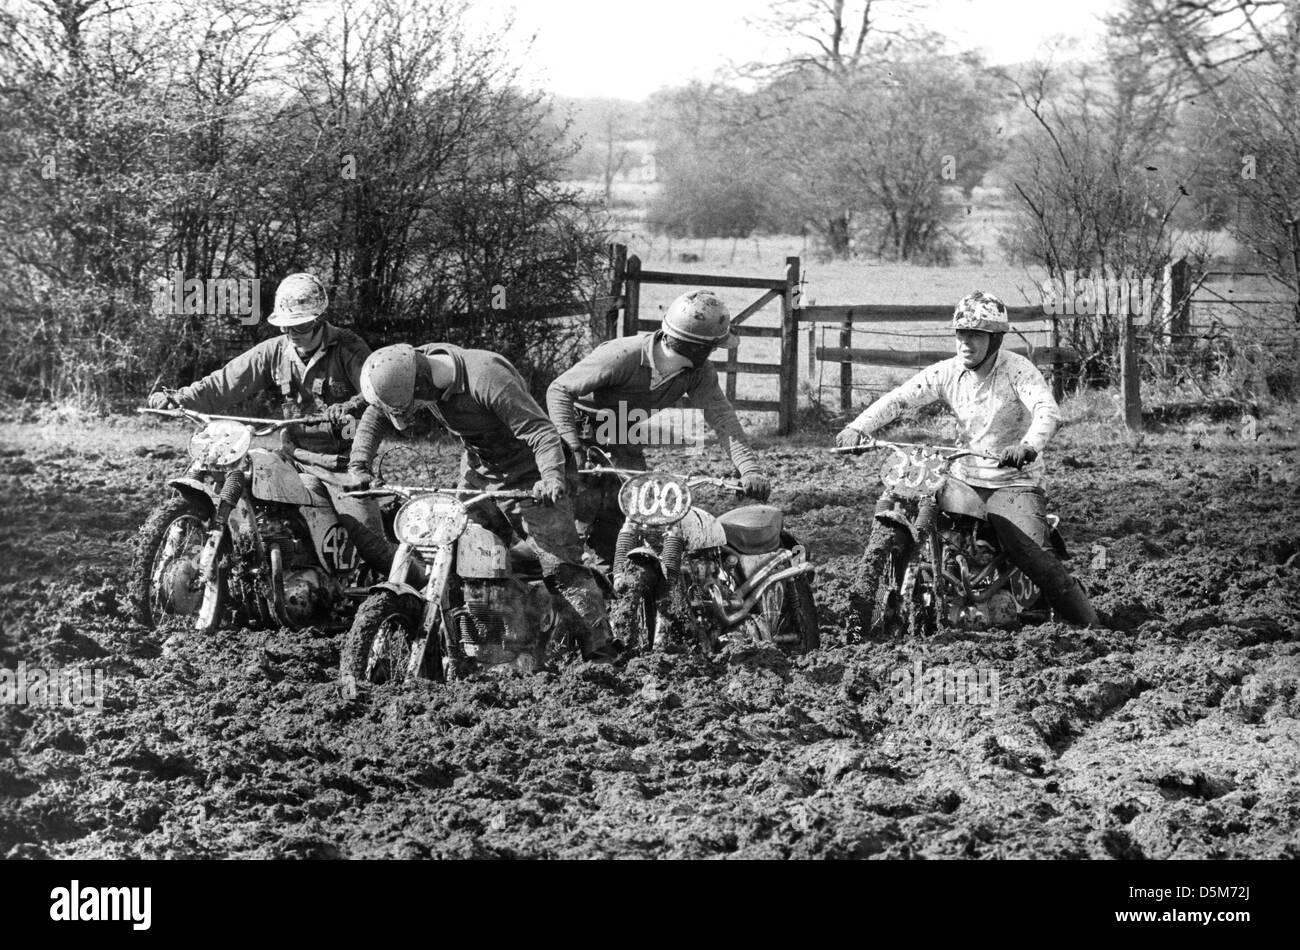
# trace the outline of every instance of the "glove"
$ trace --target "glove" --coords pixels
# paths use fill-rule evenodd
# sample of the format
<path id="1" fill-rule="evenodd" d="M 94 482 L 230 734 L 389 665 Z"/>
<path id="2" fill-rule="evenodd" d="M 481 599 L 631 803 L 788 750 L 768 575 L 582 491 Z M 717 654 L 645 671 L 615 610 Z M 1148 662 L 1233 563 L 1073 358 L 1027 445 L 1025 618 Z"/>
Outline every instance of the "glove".
<path id="1" fill-rule="evenodd" d="M 345 426 L 352 417 L 350 401 L 342 403 L 337 403 L 326 406 L 324 414 L 328 419 L 331 425 L 339 427 Z"/>
<path id="2" fill-rule="evenodd" d="M 566 486 L 563 478 L 554 474 L 548 474 L 534 484 L 533 495 L 535 501 L 548 507 L 555 505 L 566 497 Z"/>
<path id="3" fill-rule="evenodd" d="M 1020 469 L 1024 466 L 1033 462 L 1038 456 L 1038 451 L 1033 447 L 1023 442 L 1015 446 L 1009 447 L 1003 450 L 997 467 L 1003 467 Z"/>
<path id="4" fill-rule="evenodd" d="M 156 409 L 163 409 L 174 408 L 178 405 L 171 394 L 160 391 L 149 394 L 147 398 L 147 404 L 149 408 Z"/>
<path id="5" fill-rule="evenodd" d="M 870 434 L 864 433 L 852 427 L 846 427 L 837 434 L 835 441 L 836 447 L 843 448 L 856 448 L 867 449 L 875 446 L 875 440 Z"/>
<path id="6" fill-rule="evenodd" d="M 741 481 L 745 495 L 760 502 L 766 502 L 770 496 L 771 490 L 770 481 L 766 476 L 756 473 L 751 473 L 742 477 Z"/>

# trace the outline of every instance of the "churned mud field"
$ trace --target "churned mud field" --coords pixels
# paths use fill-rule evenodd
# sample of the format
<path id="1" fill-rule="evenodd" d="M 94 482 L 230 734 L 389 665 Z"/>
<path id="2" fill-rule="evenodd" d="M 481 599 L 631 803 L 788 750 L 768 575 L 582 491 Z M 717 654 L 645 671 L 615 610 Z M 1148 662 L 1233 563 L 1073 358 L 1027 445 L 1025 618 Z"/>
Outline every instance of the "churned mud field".
<path id="1" fill-rule="evenodd" d="M 0 426 L 0 668 L 95 666 L 106 673 L 103 710 L 0 706 L 0 853 L 13 857 L 1117 857 L 1300 857 L 1300 454 L 1294 417 L 1266 417 L 1259 441 L 1243 442 L 1217 423 L 1127 442 L 1112 430 L 1066 427 L 1049 450 L 1049 495 L 1084 581 L 1111 628 L 1081 632 L 1060 624 L 845 646 L 846 580 L 868 531 L 879 457 L 844 461 L 814 446 L 775 443 L 768 449 L 780 503 L 820 566 L 817 583 L 825 649 L 803 658 L 751 647 L 719 656 L 638 657 L 610 669 L 577 664 L 534 676 L 372 690 L 345 702 L 335 684 L 341 632 L 229 630 L 210 639 L 143 629 L 127 618 L 125 572 L 134 531 L 183 461 L 186 430 L 128 421 Z M 899 672 L 972 671 L 989 703 L 946 703 L 931 690 L 900 690 Z"/>

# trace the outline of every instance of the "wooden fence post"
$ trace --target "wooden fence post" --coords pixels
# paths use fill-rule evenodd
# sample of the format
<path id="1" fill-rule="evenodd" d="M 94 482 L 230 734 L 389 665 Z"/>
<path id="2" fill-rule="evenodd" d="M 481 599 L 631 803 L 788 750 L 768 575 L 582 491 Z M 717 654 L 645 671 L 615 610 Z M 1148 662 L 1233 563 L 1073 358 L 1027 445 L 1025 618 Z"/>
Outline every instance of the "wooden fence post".
<path id="1" fill-rule="evenodd" d="M 1131 313 L 1125 312 L 1120 322 L 1120 384 L 1125 424 L 1131 431 L 1141 432 L 1143 427 L 1140 392 L 1140 380 L 1135 338 Z"/>
<path id="2" fill-rule="evenodd" d="M 1171 345 L 1176 348 L 1189 346 L 1190 341 L 1187 335 L 1191 333 L 1190 316 L 1190 266 L 1186 258 L 1181 258 L 1170 265 L 1170 298 L 1169 302 L 1170 312 L 1170 322 L 1169 329 Z"/>
<path id="3" fill-rule="evenodd" d="M 611 267 L 609 296 L 615 298 L 623 297 L 623 288 L 627 263 L 627 245 L 619 243 L 609 245 Z M 607 341 L 618 335 L 618 307 L 594 316 L 593 333 L 597 335 L 599 342 Z"/>
<path id="4" fill-rule="evenodd" d="M 622 336 L 628 336 L 636 335 L 639 331 L 639 301 L 641 262 L 639 256 L 633 254 L 627 258 L 625 273 L 625 290 L 627 305 L 624 311 Z"/>
<path id="5" fill-rule="evenodd" d="M 840 410 L 847 420 L 852 421 L 852 390 L 854 378 L 854 365 L 850 362 L 840 362 Z M 840 331 L 840 348 L 847 350 L 852 347 L 852 326 L 853 316 L 851 312 L 845 314 Z"/>
<path id="6" fill-rule="evenodd" d="M 781 363 L 778 434 L 789 435 L 793 430 L 798 391 L 798 340 L 796 316 L 794 310 L 800 275 L 800 257 L 793 256 L 786 259 L 787 266 L 785 287 L 782 300 Z"/>

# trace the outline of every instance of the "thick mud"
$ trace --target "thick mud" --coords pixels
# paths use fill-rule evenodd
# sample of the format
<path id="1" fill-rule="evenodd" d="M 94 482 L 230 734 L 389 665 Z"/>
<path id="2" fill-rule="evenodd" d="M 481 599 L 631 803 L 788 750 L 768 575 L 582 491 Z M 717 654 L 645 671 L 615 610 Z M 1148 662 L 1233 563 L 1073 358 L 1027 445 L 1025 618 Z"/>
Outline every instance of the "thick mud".
<path id="1" fill-rule="evenodd" d="M 1259 442 L 1167 434 L 1138 445 L 1102 444 L 1066 428 L 1049 451 L 1049 498 L 1075 556 L 1071 564 L 1110 619 L 1110 629 L 1079 631 L 1060 624 L 845 646 L 847 579 L 867 534 L 878 467 L 806 447 L 771 447 L 776 497 L 819 566 L 817 589 L 824 649 L 794 660 L 771 650 L 740 649 L 718 656 L 639 657 L 613 668 L 577 664 L 530 677 L 510 674 L 450 686 L 380 687 L 345 701 L 335 683 L 342 632 L 232 630 L 204 639 L 176 630 L 147 631 L 127 618 L 125 573 L 131 537 L 180 465 L 185 433 L 130 422 L 101 428 L 9 426 L 0 430 L 0 669 L 96 666 L 106 674 L 103 710 L 0 706 L 0 853 L 13 857 L 1092 857 L 1300 857 L 1300 460 L 1295 431 L 1278 421 Z"/>

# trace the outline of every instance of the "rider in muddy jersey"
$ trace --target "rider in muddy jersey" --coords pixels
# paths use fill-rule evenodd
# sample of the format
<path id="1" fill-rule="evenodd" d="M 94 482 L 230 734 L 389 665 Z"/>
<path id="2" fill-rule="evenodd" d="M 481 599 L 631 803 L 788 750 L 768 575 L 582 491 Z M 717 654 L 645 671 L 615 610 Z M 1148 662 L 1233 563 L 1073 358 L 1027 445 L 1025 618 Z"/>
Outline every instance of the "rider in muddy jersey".
<path id="1" fill-rule="evenodd" d="M 1041 454 L 1061 422 L 1058 408 L 1041 373 L 1022 355 L 1001 351 L 1003 336 L 1010 328 L 1004 303 L 990 294 L 975 291 L 957 305 L 952 324 L 958 343 L 958 355 L 929 367 L 871 405 L 837 436 L 838 446 L 870 446 L 872 433 L 906 410 L 941 400 L 957 418 L 962 447 L 996 456 L 997 462 L 967 456 L 953 465 L 950 476 L 971 486 L 985 503 L 989 520 L 1013 563 L 1043 591 L 1049 602 L 1065 620 L 1081 625 L 1096 625 L 1098 618 L 1085 593 L 1060 562 L 1051 547 L 1045 497 L 1041 485 L 1044 469 Z"/>
<path id="2" fill-rule="evenodd" d="M 367 406 L 360 392 L 360 372 L 371 350 L 356 333 L 333 326 L 324 319 L 329 297 L 322 283 L 311 274 L 290 274 L 276 287 L 275 308 L 267 322 L 283 330 L 280 335 L 261 342 L 198 381 L 170 393 L 158 392 L 147 397 L 151 408 L 179 407 L 206 413 L 220 413 L 261 392 L 274 392 L 282 398 L 284 418 L 324 415 L 330 420 L 323 424 L 296 427 L 294 444 L 305 450 L 346 460 L 356 420 Z M 328 478 L 328 473 L 342 466 L 338 464 L 325 468 L 301 464 L 304 480 L 319 478 L 363 561 L 377 571 L 386 573 L 397 548 L 385 538 L 381 514 L 375 500 L 351 498 Z"/>
<path id="3" fill-rule="evenodd" d="M 731 458 L 748 496 L 762 502 L 770 495 L 770 485 L 731 404 L 719 385 L 717 372 L 707 357 L 716 347 L 733 348 L 739 340 L 731 331 L 731 315 L 722 300 L 707 291 L 692 291 L 678 297 L 665 314 L 661 329 L 653 334 L 607 341 L 556 379 L 547 390 L 547 407 L 556 429 L 578 459 L 585 459 L 589 446 L 596 446 L 609 453 L 615 468 L 645 470 L 642 431 L 636 426 L 599 426 L 588 439 L 580 431 L 577 411 L 625 420 L 639 416 L 644 419 L 686 398 L 693 408 L 699 409 Z M 619 480 L 583 478 L 574 505 L 581 535 L 600 561 L 611 566 L 623 514 L 618 503 Z"/>

